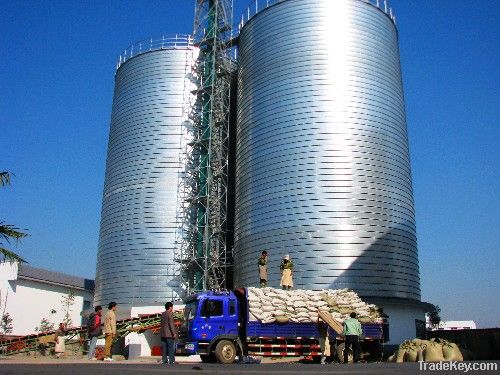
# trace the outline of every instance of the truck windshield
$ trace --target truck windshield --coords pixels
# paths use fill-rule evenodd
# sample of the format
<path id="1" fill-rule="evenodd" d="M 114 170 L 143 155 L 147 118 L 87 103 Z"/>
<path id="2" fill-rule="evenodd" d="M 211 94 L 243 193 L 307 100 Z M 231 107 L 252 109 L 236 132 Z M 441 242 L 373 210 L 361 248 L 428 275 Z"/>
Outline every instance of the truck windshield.
<path id="1" fill-rule="evenodd" d="M 184 312 L 184 316 L 186 321 L 189 321 L 195 318 L 198 306 L 198 300 L 187 303 L 185 306 Z"/>

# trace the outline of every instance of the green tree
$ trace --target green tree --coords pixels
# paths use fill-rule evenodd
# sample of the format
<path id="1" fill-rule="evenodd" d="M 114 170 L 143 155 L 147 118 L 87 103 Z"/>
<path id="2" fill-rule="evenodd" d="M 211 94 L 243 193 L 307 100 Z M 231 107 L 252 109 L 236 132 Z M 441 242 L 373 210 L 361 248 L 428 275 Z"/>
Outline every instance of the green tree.
<path id="1" fill-rule="evenodd" d="M 8 334 L 12 333 L 13 329 L 12 320 L 13 322 L 13 320 L 8 312 L 7 312 L 3 314 L 2 315 L 0 321 L 0 334 Z"/>
<path id="2" fill-rule="evenodd" d="M 7 292 L 5 298 L 2 298 L 2 294 L 0 290 L 0 335 L 2 335 L 12 333 L 13 328 L 12 324 L 13 320 L 8 312 L 6 311 L 7 307 L 8 291 Z"/>
<path id="3" fill-rule="evenodd" d="M 0 254 L 4 261 L 6 260 L 11 261 L 26 262 L 22 257 L 12 251 L 7 249 L 3 247 L 3 243 L 5 242 L 9 243 L 13 240 L 18 241 L 23 238 L 29 235 L 21 231 L 16 227 L 12 225 L 6 223 L 0 220 Z M 0 172 L 0 186 L 3 187 L 10 185 L 11 176 L 9 172 Z"/>
<path id="4" fill-rule="evenodd" d="M 55 324 L 52 322 L 47 318 L 42 318 L 42 319 L 39 326 L 37 327 L 35 327 L 35 332 L 44 333 L 52 331 L 56 330 L 55 329 Z"/>
<path id="5" fill-rule="evenodd" d="M 441 311 L 440 307 L 437 305 L 435 305 L 434 311 L 428 312 L 429 321 L 433 329 L 438 328 L 439 325 L 441 321 L 440 313 Z"/>

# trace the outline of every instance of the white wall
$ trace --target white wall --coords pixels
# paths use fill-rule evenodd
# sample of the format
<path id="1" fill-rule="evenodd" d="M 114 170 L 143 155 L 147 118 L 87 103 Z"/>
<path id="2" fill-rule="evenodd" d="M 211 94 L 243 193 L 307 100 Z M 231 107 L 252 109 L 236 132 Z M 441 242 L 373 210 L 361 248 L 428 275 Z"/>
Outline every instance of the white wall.
<path id="1" fill-rule="evenodd" d="M 47 284 L 35 281 L 19 279 L 13 283 L 13 293 L 8 296 L 7 309 L 13 319 L 13 335 L 23 335 L 35 333 L 35 327 L 39 326 L 42 318 L 46 318 L 57 326 L 59 322 L 62 322 L 66 311 L 62 304 L 63 297 L 67 296 L 70 288 L 61 286 Z M 81 318 L 80 313 L 83 309 L 84 305 L 84 301 L 92 301 L 93 297 L 91 292 L 84 290 L 73 289 L 75 297 L 74 303 L 71 307 L 70 315 L 74 326 L 81 326 Z M 50 312 L 52 309 L 57 311 L 53 314 Z"/>
<path id="2" fill-rule="evenodd" d="M 404 341 L 414 339 L 416 336 L 416 332 L 415 319 L 425 321 L 425 314 L 422 310 L 415 307 L 401 304 L 380 304 L 379 306 L 383 307 L 384 311 L 389 317 L 389 331 L 390 341 L 386 344 L 393 345 L 399 345 Z"/>
<path id="3" fill-rule="evenodd" d="M 0 264 L 0 318 L 5 313 L 10 313 L 12 318 L 12 313 L 7 305 L 14 294 L 15 294 L 14 287 L 17 279 L 18 263 L 2 262 Z"/>

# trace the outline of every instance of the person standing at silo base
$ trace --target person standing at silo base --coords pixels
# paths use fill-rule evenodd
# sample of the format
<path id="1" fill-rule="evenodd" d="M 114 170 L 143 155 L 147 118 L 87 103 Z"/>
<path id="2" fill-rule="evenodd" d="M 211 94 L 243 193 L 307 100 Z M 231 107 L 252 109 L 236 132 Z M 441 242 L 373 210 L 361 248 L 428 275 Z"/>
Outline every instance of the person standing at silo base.
<path id="1" fill-rule="evenodd" d="M 345 346 L 343 356 L 344 363 L 348 363 L 348 351 L 349 347 L 352 347 L 353 355 L 353 362 L 355 363 L 359 361 L 360 346 L 359 342 L 359 338 L 362 334 L 362 330 L 360 322 L 356 318 L 356 313 L 351 311 L 350 318 L 345 320 L 343 324 L 343 330 L 342 334 L 345 338 Z"/>
<path id="2" fill-rule="evenodd" d="M 268 275 L 267 268 L 268 254 L 266 250 L 262 251 L 261 255 L 258 260 L 259 277 L 260 281 L 260 287 L 262 288 L 267 287 Z"/>
<path id="3" fill-rule="evenodd" d="M 96 360 L 95 354 L 97 341 L 98 337 L 102 334 L 102 324 L 101 326 L 102 306 L 95 306 L 95 312 L 90 314 L 88 322 L 87 330 L 89 339 L 90 340 L 89 344 L 88 357 L 89 360 Z"/>
<path id="4" fill-rule="evenodd" d="M 55 333 L 55 357 L 57 358 L 61 358 L 65 353 L 65 324 L 61 321 L 58 328 Z"/>
<path id="5" fill-rule="evenodd" d="M 281 265 L 280 263 L 281 279 L 280 284 L 284 290 L 290 290 L 293 286 L 293 263 L 290 259 L 290 257 L 287 253 L 282 260 Z"/>
<path id="6" fill-rule="evenodd" d="M 104 322 L 105 345 L 104 356 L 104 361 L 112 361 L 111 348 L 113 343 L 114 337 L 115 339 L 117 333 L 116 328 L 116 316 L 115 312 L 117 308 L 117 302 L 110 302 L 108 306 L 108 311 L 105 317 Z"/>
<path id="7" fill-rule="evenodd" d="M 165 305 L 165 310 L 161 316 L 161 321 L 160 330 L 162 346 L 162 364 L 168 364 L 172 365 L 175 364 L 175 340 L 177 336 L 173 314 L 173 303 L 168 301 Z"/>

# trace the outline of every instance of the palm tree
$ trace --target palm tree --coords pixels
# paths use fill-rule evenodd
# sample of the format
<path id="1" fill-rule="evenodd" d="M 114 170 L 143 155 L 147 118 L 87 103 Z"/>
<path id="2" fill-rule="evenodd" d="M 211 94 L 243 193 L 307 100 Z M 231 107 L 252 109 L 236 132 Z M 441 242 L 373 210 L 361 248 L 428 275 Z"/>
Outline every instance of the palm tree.
<path id="1" fill-rule="evenodd" d="M 22 232 L 17 228 L 13 225 L 7 224 L 3 221 L 0 221 L 0 253 L 4 260 L 23 262 L 27 262 L 17 254 L 3 247 L 3 241 L 9 243 L 13 240 L 17 241 L 23 238 L 28 236 L 28 234 Z M 0 172 L 0 186 L 4 187 L 10 184 L 10 177 L 11 177 L 9 172 Z"/>

